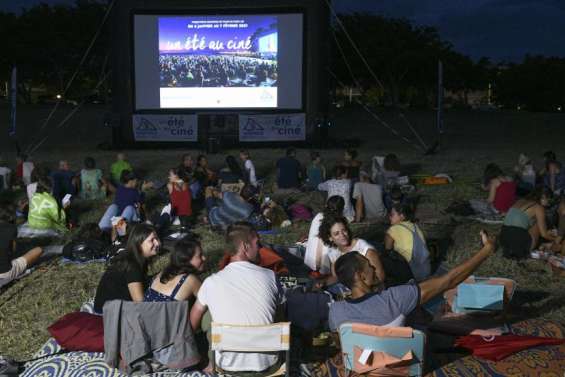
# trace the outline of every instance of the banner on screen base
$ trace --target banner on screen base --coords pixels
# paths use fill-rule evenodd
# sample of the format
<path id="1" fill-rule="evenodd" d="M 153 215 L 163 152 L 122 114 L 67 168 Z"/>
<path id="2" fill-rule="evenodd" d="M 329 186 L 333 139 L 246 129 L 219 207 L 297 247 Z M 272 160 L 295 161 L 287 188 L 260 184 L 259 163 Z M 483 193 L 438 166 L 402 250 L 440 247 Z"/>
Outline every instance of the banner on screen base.
<path id="1" fill-rule="evenodd" d="M 135 141 L 159 141 L 182 142 L 194 142 L 198 141 L 198 122 L 197 115 L 181 115 L 133 114 L 133 129 Z"/>
<path id="2" fill-rule="evenodd" d="M 239 115 L 239 140 L 243 142 L 285 141 L 304 141 L 306 138 L 306 130 L 305 113 L 298 114 L 272 115 Z"/>

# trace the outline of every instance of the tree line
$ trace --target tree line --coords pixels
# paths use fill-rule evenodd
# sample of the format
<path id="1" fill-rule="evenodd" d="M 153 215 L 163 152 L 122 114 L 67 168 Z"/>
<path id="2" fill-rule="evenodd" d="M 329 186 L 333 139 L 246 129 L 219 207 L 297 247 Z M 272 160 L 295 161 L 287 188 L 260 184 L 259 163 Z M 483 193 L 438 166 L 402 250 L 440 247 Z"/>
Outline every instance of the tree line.
<path id="1" fill-rule="evenodd" d="M 554 111 L 565 105 L 565 59 L 556 57 L 526 56 L 520 63 L 494 62 L 485 57 L 476 61 L 456 51 L 450 43 L 441 39 L 436 28 L 414 25 L 404 19 L 394 19 L 366 13 L 340 14 L 342 26 L 333 21 L 328 37 L 331 43 L 330 56 L 330 68 L 335 89 L 344 86 L 358 88 L 366 101 L 377 106 L 406 104 L 415 107 L 429 108 L 435 106 L 437 87 L 437 61 L 442 60 L 444 68 L 444 88 L 460 94 L 460 106 L 468 105 L 467 95 L 475 91 L 487 91 L 489 84 L 492 89 L 492 100 L 497 106 L 538 111 Z M 72 76 L 93 36 L 99 27 L 106 11 L 106 4 L 95 0 L 78 0 L 74 6 L 62 5 L 50 6 L 42 4 L 23 10 L 18 14 L 0 13 L 0 72 L 0 82 L 8 81 L 12 66 L 17 65 L 19 77 L 18 90 L 20 101 L 33 102 L 32 88 L 41 88 L 47 93 L 62 93 L 68 81 Z M 80 98 L 91 93 L 109 66 L 111 27 L 106 25 L 89 58 L 67 94 L 67 98 Z M 108 92 L 108 84 L 100 86 L 99 91 Z"/>

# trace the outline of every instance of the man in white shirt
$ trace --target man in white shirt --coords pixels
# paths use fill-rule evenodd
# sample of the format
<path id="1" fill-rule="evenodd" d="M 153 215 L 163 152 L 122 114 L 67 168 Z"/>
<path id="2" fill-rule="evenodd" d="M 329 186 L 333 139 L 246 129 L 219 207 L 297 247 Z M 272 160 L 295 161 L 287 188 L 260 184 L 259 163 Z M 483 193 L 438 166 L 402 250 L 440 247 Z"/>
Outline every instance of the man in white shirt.
<path id="1" fill-rule="evenodd" d="M 386 212 L 385 206 L 383 202 L 383 196 L 382 187 L 377 184 L 373 184 L 370 180 L 369 174 L 364 171 L 360 171 L 360 182 L 357 182 L 354 186 L 353 197 L 356 201 L 355 210 L 355 219 L 357 223 L 364 219 L 371 220 L 380 220 L 384 219 Z"/>
<path id="2" fill-rule="evenodd" d="M 198 298 L 191 311 L 190 318 L 193 329 L 199 330 L 204 314 L 209 310 L 213 321 L 226 324 L 247 325 L 265 325 L 274 323 L 278 305 L 283 302 L 283 293 L 273 271 L 261 267 L 255 264 L 258 260 L 259 250 L 259 237 L 252 225 L 246 222 L 238 222 L 228 226 L 226 239 L 227 243 L 227 250 L 232 256 L 232 262 L 221 271 L 210 276 L 203 283 L 198 293 Z M 267 370 L 278 363 L 278 355 L 274 353 L 258 353 L 216 352 L 216 364 L 220 369 L 230 372 L 243 371 L 258 372 Z"/>

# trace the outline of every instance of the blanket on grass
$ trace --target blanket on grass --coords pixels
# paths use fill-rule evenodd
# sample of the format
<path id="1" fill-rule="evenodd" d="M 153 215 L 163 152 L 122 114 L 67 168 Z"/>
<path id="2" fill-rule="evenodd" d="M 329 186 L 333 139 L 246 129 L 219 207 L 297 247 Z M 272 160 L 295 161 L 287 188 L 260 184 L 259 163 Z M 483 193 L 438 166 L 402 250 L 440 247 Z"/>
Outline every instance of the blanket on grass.
<path id="1" fill-rule="evenodd" d="M 565 369 L 565 345 L 558 346 L 543 346 L 522 351 L 497 362 L 475 358 L 471 355 L 448 353 L 437 354 L 433 353 L 430 361 L 426 363 L 427 377 L 457 377 L 480 376 L 505 377 L 510 376 L 533 377 L 545 376 L 557 377 L 562 376 Z M 565 338 L 565 331 L 559 324 L 541 319 L 535 319 L 516 323 L 511 326 L 513 333 L 520 335 L 530 335 L 544 337 Z M 301 375 L 311 377 L 337 377 L 356 376 L 346 374 L 343 365 L 343 360 L 340 354 L 336 354 L 325 361 L 306 364 L 301 365 Z"/>

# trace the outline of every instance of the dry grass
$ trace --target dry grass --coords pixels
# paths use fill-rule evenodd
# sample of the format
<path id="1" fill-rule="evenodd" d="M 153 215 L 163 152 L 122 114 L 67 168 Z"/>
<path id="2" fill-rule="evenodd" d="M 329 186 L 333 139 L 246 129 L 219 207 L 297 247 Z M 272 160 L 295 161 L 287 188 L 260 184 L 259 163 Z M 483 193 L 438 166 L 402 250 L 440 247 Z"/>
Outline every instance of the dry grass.
<path id="1" fill-rule="evenodd" d="M 424 228 L 429 233 L 448 233 L 453 229 L 453 242 L 448 251 L 446 264 L 452 266 L 478 249 L 478 231 L 485 225 L 470 223 L 451 225 L 451 219 L 440 212 L 453 200 L 484 196 L 477 185 L 485 163 L 496 161 L 508 169 L 521 151 L 537 157 L 545 150 L 553 148 L 560 153 L 555 135 L 560 132 L 556 127 L 563 124 L 563 118 L 546 117 L 524 114 L 517 116 L 505 114 L 467 115 L 448 114 L 447 123 L 452 129 L 449 149 L 433 156 L 426 156 L 386 135 L 367 118 L 345 114 L 356 124 L 351 128 L 338 128 L 335 135 L 347 137 L 363 135 L 364 144 L 359 149 L 361 161 L 369 161 L 372 155 L 395 151 L 404 163 L 415 163 L 414 171 L 425 173 L 448 173 L 457 180 L 452 185 L 420 188 L 418 192 L 422 197 L 419 208 L 420 219 L 425 222 Z M 45 264 L 0 293 L 0 354 L 9 354 L 19 358 L 30 357 L 48 338 L 47 327 L 62 315 L 79 308 L 84 301 L 93 295 L 103 269 L 103 265 L 59 265 L 57 261 Z M 521 316 L 545 318 L 565 322 L 565 280 L 553 276 L 550 271 L 542 262 L 530 261 L 519 263 L 507 260 L 496 254 L 479 269 L 478 275 L 511 277 L 517 281 L 518 289 L 514 301 L 514 312 Z M 130 161 L 150 178 L 164 180 L 167 168 L 175 164 L 182 151 L 160 150 L 128 151 Z M 36 160 L 43 160 L 52 167 L 59 158 L 68 158 L 74 167 L 79 167 L 86 153 L 95 157 L 100 167 L 108 167 L 114 156 L 114 152 L 73 150 L 69 151 L 45 150 L 35 156 Z M 215 265 L 222 255 L 222 237 L 204 227 L 197 227 L 194 231 L 200 235 L 211 266 Z M 267 177 L 271 182 L 275 159 L 284 153 L 282 149 L 258 149 L 251 151 L 260 176 Z M 308 224 L 295 224 L 278 234 L 262 237 L 266 243 L 289 244 L 308 231 Z M 87 211 L 81 215 L 81 222 L 97 222 L 106 204 L 86 203 Z M 384 227 L 359 225 L 354 230 L 365 237 L 378 242 Z M 318 194 L 300 194 L 295 198 L 317 209 L 323 205 L 323 197 Z M 323 150 L 325 161 L 334 161 L 341 158 L 342 150 Z M 425 118 L 420 122 L 409 115 L 415 125 L 424 129 L 434 123 Z M 209 158 L 212 167 L 220 167 L 224 155 L 214 155 Z M 298 150 L 298 158 L 304 162 L 308 161 L 308 149 Z M 161 257 L 154 266 L 155 271 L 165 263 L 165 257 Z M 498 227 L 486 226 L 492 232 L 496 234 Z M 487 141 L 482 135 L 491 135 Z M 226 151 L 236 155 L 237 151 Z"/>

